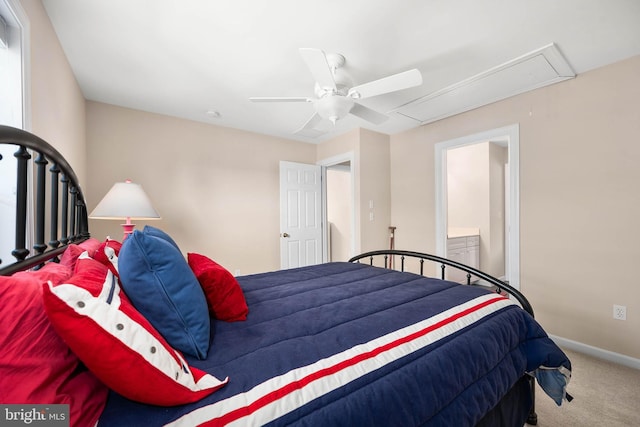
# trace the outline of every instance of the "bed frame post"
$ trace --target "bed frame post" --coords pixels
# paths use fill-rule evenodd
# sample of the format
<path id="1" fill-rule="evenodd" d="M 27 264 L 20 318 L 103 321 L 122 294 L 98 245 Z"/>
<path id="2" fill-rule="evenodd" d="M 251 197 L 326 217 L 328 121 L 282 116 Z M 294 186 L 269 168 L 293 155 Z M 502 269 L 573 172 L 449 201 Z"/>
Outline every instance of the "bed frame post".
<path id="1" fill-rule="evenodd" d="M 76 233 L 77 231 L 76 224 L 77 214 L 78 216 L 77 207 L 78 203 L 77 194 L 77 188 L 74 186 L 72 186 L 69 192 L 71 193 L 71 212 L 69 216 L 70 223 L 69 228 L 69 240 L 74 241 L 77 237 Z"/>
<path id="2" fill-rule="evenodd" d="M 27 151 L 24 146 L 19 146 L 18 150 L 14 155 L 17 160 L 17 184 L 16 207 L 16 224 L 15 247 L 11 254 L 19 261 L 23 261 L 30 252 L 26 247 L 26 230 L 27 208 L 27 163 L 31 156 Z"/>
<path id="3" fill-rule="evenodd" d="M 36 211 L 35 234 L 35 242 L 33 248 L 37 254 L 42 254 L 48 246 L 44 243 L 45 235 L 45 191 L 46 179 L 45 168 L 48 162 L 42 153 L 39 153 L 34 163 L 36 164 Z"/>
<path id="4" fill-rule="evenodd" d="M 527 419 L 527 424 L 532 425 L 537 425 L 538 417 L 537 417 L 535 401 L 536 402 L 535 394 L 536 388 L 536 382 L 535 377 L 531 376 L 528 379 L 530 383 L 531 391 L 532 402 L 532 406 Z"/>
<path id="5" fill-rule="evenodd" d="M 61 231 L 61 238 L 60 240 L 63 245 L 65 245 L 69 242 L 68 235 L 68 187 L 69 179 L 63 172 L 61 177 L 62 187 L 62 192 Z"/>
<path id="6" fill-rule="evenodd" d="M 50 169 L 51 175 L 51 196 L 50 215 L 51 219 L 50 240 L 48 243 L 51 248 L 56 248 L 60 245 L 60 241 L 58 239 L 58 205 L 59 207 L 58 200 L 59 196 L 58 185 L 60 169 L 58 167 L 57 163 L 54 163 Z"/>
<path id="7" fill-rule="evenodd" d="M 84 239 L 90 237 L 88 230 L 88 219 L 86 205 L 84 201 L 79 198 L 76 202 L 77 211 L 76 212 L 76 227 L 75 240 Z"/>

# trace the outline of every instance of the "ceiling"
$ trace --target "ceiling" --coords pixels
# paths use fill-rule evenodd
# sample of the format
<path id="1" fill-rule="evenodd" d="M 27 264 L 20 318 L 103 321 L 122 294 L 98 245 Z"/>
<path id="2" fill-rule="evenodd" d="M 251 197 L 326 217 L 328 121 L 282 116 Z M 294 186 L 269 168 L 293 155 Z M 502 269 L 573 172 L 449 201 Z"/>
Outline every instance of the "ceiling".
<path id="1" fill-rule="evenodd" d="M 419 126 L 422 122 L 396 112 L 398 107 L 418 100 L 554 42 L 575 75 L 640 54 L 640 0 L 236 0 L 42 0 L 86 100 L 95 101 L 306 142 L 320 142 L 359 127 L 392 134 Z M 351 114 L 334 125 L 325 120 L 320 127 L 327 132 L 315 139 L 292 134 L 315 113 L 312 103 L 250 103 L 249 97 L 314 97 L 314 79 L 297 49 L 315 47 L 329 53 L 340 53 L 347 59 L 343 68 L 357 85 L 415 68 L 422 73 L 423 83 L 419 86 L 361 100 L 361 104 L 391 117 L 385 123 L 375 126 Z"/>

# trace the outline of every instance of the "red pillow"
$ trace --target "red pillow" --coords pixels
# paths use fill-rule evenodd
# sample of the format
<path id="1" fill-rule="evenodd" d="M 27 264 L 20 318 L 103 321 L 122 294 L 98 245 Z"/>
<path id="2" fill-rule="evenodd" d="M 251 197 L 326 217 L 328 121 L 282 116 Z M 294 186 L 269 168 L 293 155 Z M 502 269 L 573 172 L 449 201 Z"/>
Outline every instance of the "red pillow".
<path id="1" fill-rule="evenodd" d="M 44 286 L 45 309 L 55 329 L 90 370 L 109 387 L 118 393 L 132 400 L 155 405 L 168 406 L 189 403 L 200 399 L 226 384 L 228 378 L 222 381 L 196 368 L 190 368 L 179 352 L 173 349 L 143 316 L 135 309 L 121 289 L 117 278 L 106 266 L 91 258 L 86 253 L 79 256 L 75 275 L 64 283 L 57 286 L 50 284 Z"/>
<path id="2" fill-rule="evenodd" d="M 73 273 L 77 259 L 83 252 L 87 251 L 91 257 L 96 251 L 99 247 L 101 243 L 100 241 L 94 238 L 90 238 L 78 244 L 69 244 L 66 250 L 64 251 L 60 260 L 60 264 L 64 265 L 70 268 Z"/>
<path id="3" fill-rule="evenodd" d="M 21 271 L 13 274 L 10 280 L 13 279 L 27 283 L 38 282 L 38 289 L 40 284 L 51 280 L 55 285 L 72 276 L 72 270 L 67 266 L 52 262 L 48 262 L 43 267 L 38 270 Z M 10 279 L 7 277 L 2 277 L 4 279 Z"/>
<path id="4" fill-rule="evenodd" d="M 107 240 L 100 245 L 92 257 L 103 264 L 107 266 L 112 272 L 115 275 L 119 278 L 118 265 L 118 258 L 122 243 L 118 242 L 118 241 L 107 238 Z"/>
<path id="5" fill-rule="evenodd" d="M 248 307 L 242 290 L 239 284 L 235 278 L 229 271 L 206 256 L 194 253 L 188 253 L 188 263 L 198 280 L 204 291 L 209 309 L 210 313 L 217 319 L 228 321 L 239 321 L 246 320 L 248 312 Z"/>
<path id="6" fill-rule="evenodd" d="M 48 263 L 38 271 L 20 272 L 10 277 L 0 277 L 0 299 L 2 306 L 0 313 L 0 402 L 8 404 L 68 404 L 70 408 L 70 426 L 95 426 L 106 402 L 108 389 L 81 365 L 80 361 L 54 330 L 45 312 L 42 297 L 42 285 L 48 281 L 55 284 L 62 282 L 72 276 L 69 267 L 54 263 Z"/>
<path id="7" fill-rule="evenodd" d="M 72 271 L 75 269 L 75 264 L 78 258 L 85 250 L 78 245 L 74 244 L 70 244 L 63 253 L 60 259 L 60 264 L 66 266 Z"/>
<path id="8" fill-rule="evenodd" d="M 80 247 L 88 252 L 90 256 L 93 256 L 94 252 L 97 250 L 101 243 L 100 241 L 94 238 L 90 238 L 78 244 Z"/>

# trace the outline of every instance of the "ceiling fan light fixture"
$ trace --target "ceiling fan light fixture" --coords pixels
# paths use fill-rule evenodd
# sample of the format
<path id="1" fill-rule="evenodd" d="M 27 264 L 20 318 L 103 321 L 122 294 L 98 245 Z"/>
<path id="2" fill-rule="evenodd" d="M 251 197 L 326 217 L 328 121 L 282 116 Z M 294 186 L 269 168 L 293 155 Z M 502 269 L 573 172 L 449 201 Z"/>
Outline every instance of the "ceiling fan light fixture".
<path id="1" fill-rule="evenodd" d="M 354 102 L 352 98 L 338 95 L 329 94 L 316 101 L 316 105 L 315 105 L 317 113 L 322 117 L 329 120 L 334 124 L 339 120 L 345 117 L 351 110 L 353 108 Z"/>
<path id="2" fill-rule="evenodd" d="M 349 114 L 353 115 L 375 125 L 379 125 L 390 118 L 385 115 L 354 101 L 405 89 L 422 84 L 422 77 L 418 68 L 385 77 L 355 86 L 348 72 L 342 68 L 346 61 L 343 55 L 332 53 L 325 54 L 321 49 L 305 48 L 300 48 L 299 51 L 315 80 L 314 92 L 316 98 L 298 97 L 256 97 L 248 98 L 253 102 L 312 102 L 316 111 L 312 117 L 295 134 L 312 138 L 326 132 L 315 128 L 322 120 L 328 120 L 334 124 Z"/>

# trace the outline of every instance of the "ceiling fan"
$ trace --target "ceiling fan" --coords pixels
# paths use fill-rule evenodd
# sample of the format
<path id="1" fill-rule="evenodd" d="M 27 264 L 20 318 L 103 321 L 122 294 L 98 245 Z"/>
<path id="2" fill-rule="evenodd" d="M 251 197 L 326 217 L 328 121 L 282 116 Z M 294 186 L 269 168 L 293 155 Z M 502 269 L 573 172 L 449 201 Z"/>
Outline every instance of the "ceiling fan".
<path id="1" fill-rule="evenodd" d="M 258 102 L 309 102 L 314 104 L 316 112 L 295 134 L 310 137 L 317 137 L 325 132 L 315 128 L 324 119 L 329 120 L 334 124 L 348 114 L 352 114 L 370 122 L 374 124 L 380 124 L 387 120 L 388 116 L 378 112 L 355 101 L 400 90 L 422 84 L 422 76 L 419 70 L 413 69 L 359 85 L 354 86 L 350 77 L 342 68 L 346 61 L 343 55 L 332 53 L 325 54 L 322 50 L 310 48 L 299 48 L 300 53 L 316 81 L 315 86 L 315 97 L 251 97 L 249 101 Z"/>

